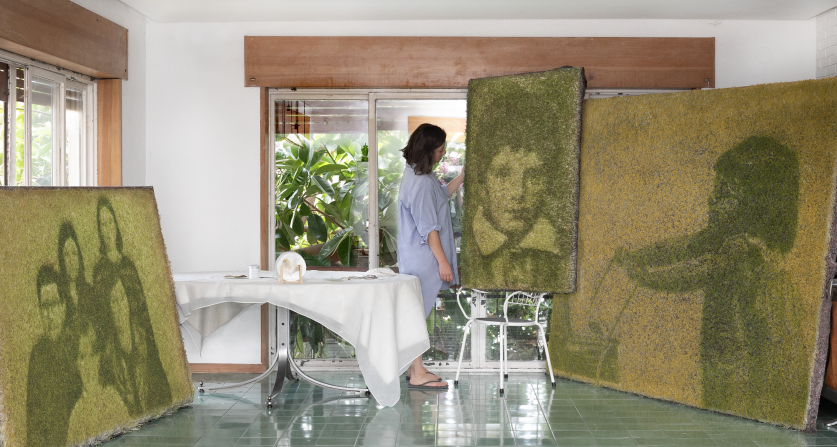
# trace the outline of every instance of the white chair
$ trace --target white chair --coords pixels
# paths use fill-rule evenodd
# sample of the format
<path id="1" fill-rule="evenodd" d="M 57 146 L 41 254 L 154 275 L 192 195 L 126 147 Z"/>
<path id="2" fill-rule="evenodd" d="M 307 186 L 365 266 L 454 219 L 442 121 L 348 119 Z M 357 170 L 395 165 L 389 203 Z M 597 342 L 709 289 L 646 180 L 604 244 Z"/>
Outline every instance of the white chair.
<path id="1" fill-rule="evenodd" d="M 465 324 L 456 376 L 454 384 L 457 385 L 466 342 L 472 323 L 482 324 L 487 326 L 491 325 L 499 327 L 501 345 L 500 350 L 500 394 L 504 394 L 504 378 L 508 378 L 507 343 L 507 327 L 512 326 L 519 327 L 538 325 L 538 347 L 540 348 L 542 340 L 547 362 L 547 366 L 553 387 L 556 385 L 546 342 L 544 326 L 538 322 L 538 311 L 544 300 L 545 293 L 530 293 L 518 291 L 512 292 L 506 292 L 506 297 L 503 307 L 503 317 L 489 317 L 475 318 L 464 309 L 459 296 L 465 291 L 461 287 L 457 293 L 457 302 L 463 314 L 469 321 Z M 535 320 L 509 318 L 509 306 L 526 306 L 535 308 Z M 484 305 L 488 292 L 470 288 L 471 294 L 471 301 L 475 304 L 479 299 Z"/>

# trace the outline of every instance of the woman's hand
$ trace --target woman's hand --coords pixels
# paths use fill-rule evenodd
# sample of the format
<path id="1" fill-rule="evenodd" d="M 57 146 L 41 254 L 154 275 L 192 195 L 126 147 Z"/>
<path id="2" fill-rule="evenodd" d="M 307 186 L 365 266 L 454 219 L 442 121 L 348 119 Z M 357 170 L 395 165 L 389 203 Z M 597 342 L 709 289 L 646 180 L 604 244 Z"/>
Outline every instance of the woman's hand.
<path id="1" fill-rule="evenodd" d="M 428 244 L 430 247 L 439 266 L 439 272 L 440 278 L 444 281 L 449 282 L 453 282 L 453 276 L 452 269 L 446 257 L 442 247 L 438 231 L 433 229 L 428 235 Z"/>
<path id="2" fill-rule="evenodd" d="M 445 261 L 444 263 L 440 263 L 439 268 L 439 274 L 442 281 L 449 282 L 453 282 L 453 276 L 451 267 L 449 263 Z"/>
<path id="3" fill-rule="evenodd" d="M 459 175 L 452 180 L 447 185 L 449 196 L 454 194 L 455 191 L 463 184 L 464 180 L 465 171 L 465 167 L 463 166 L 461 171 Z"/>

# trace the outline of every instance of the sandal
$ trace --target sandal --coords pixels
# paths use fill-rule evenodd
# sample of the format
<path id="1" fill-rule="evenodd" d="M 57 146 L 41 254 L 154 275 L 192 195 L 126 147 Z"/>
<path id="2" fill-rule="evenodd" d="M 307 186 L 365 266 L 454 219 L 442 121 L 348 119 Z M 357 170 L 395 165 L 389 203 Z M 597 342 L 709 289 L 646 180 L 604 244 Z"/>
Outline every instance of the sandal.
<path id="1" fill-rule="evenodd" d="M 428 389 L 443 390 L 443 391 L 448 389 L 448 385 L 446 384 L 443 386 L 428 386 L 428 384 L 433 383 L 437 383 L 440 381 L 436 381 L 432 380 L 418 385 L 408 384 L 408 388 L 417 389 Z"/>
<path id="2" fill-rule="evenodd" d="M 430 374 L 437 377 L 437 380 L 435 381 L 440 382 L 444 380 L 439 376 L 433 373 L 428 373 Z M 409 382 L 410 378 L 410 377 L 408 374 L 406 377 L 406 381 Z"/>

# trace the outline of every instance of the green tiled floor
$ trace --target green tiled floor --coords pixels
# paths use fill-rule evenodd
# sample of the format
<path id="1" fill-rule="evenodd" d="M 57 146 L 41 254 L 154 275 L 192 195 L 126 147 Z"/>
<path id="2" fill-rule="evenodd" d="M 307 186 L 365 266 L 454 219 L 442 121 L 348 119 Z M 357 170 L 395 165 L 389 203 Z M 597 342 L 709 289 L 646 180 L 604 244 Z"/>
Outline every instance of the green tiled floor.
<path id="1" fill-rule="evenodd" d="M 837 418 L 837 406 L 827 401 L 822 402 L 819 415 L 819 433 L 812 435 L 564 380 L 553 389 L 543 374 L 512 374 L 506 385 L 505 397 L 498 396 L 497 375 L 462 375 L 458 388 L 443 392 L 402 389 L 402 400 L 393 408 L 378 406 L 374 400 L 323 389 L 304 382 L 286 384 L 277 406 L 267 410 L 263 404 L 271 386 L 266 380 L 244 387 L 199 395 L 193 405 L 105 443 L 105 447 L 174 445 L 187 446 L 541 446 L 837 446 L 837 432 L 826 429 L 822 424 Z M 316 378 L 337 384 L 363 386 L 359 373 L 312 373 Z M 248 375 L 195 375 L 195 380 L 232 382 L 243 380 Z"/>

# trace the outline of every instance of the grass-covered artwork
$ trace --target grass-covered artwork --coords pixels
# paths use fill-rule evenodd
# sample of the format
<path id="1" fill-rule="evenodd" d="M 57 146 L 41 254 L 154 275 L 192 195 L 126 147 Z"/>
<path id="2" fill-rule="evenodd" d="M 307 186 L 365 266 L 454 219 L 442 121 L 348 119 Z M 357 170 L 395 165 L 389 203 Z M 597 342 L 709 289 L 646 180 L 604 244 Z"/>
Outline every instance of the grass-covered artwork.
<path id="1" fill-rule="evenodd" d="M 467 104 L 467 138 L 468 157 L 465 184 L 465 208 L 462 245 L 462 285 L 469 288 L 518 290 L 538 292 L 572 292 L 576 282 L 576 239 L 577 235 L 579 142 L 581 129 L 581 106 L 586 84 L 583 68 L 566 67 L 550 71 L 471 80 L 469 84 Z"/>
<path id="2" fill-rule="evenodd" d="M 556 375 L 802 430 L 814 430 L 824 367 L 828 329 L 828 295 L 835 257 L 835 186 L 837 162 L 837 78 L 818 80 L 727 89 L 590 100 L 584 102 L 579 211 L 578 289 L 572 294 L 554 297 L 549 350 Z"/>
<path id="3" fill-rule="evenodd" d="M 172 280 L 152 188 L 0 188 L 0 214 L 3 224 L 0 233 L 0 383 L 0 445 L 38 447 L 93 444 L 190 403 L 194 393 L 177 319 Z"/>

